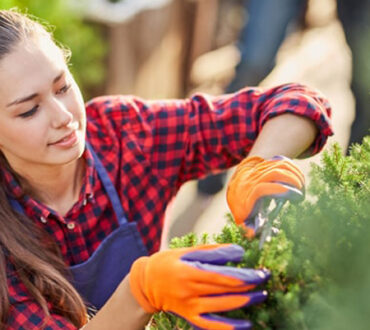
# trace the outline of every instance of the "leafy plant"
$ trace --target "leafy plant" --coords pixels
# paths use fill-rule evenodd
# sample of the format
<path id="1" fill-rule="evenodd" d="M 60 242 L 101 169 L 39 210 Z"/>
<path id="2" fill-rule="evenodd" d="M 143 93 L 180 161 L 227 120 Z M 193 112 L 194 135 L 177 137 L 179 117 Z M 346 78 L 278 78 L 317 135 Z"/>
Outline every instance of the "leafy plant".
<path id="1" fill-rule="evenodd" d="M 364 138 L 363 145 L 353 145 L 349 156 L 344 156 L 336 143 L 329 152 L 323 152 L 321 166 L 312 165 L 311 182 L 308 191 L 310 197 L 298 205 L 288 205 L 279 216 L 280 232 L 260 250 L 257 239 L 250 241 L 244 239 L 243 232 L 233 223 L 230 214 L 228 223 L 219 234 L 211 238 L 206 235 L 200 238 L 193 234 L 174 239 L 171 244 L 172 248 L 195 245 L 214 241 L 220 243 L 235 243 L 241 245 L 245 250 L 244 260 L 237 267 L 267 268 L 271 270 L 271 279 L 265 287 L 269 294 L 265 303 L 248 308 L 226 313 L 238 318 L 246 318 L 253 321 L 255 329 L 367 329 L 370 321 L 369 307 L 370 299 L 370 174 L 370 136 Z M 183 320 L 163 312 L 155 315 L 148 329 L 191 329 Z"/>
<path id="2" fill-rule="evenodd" d="M 62 0 L 44 1 L 46 0 L 1 0 L 0 9 L 18 8 L 21 12 L 25 12 L 33 15 L 43 20 L 53 27 L 55 39 L 65 46 L 71 49 L 72 53 L 70 64 L 70 68 L 85 97 L 89 98 L 102 89 L 101 87 L 106 75 L 104 62 L 107 46 L 102 30 L 97 26 L 86 22 L 68 6 L 68 1 Z"/>

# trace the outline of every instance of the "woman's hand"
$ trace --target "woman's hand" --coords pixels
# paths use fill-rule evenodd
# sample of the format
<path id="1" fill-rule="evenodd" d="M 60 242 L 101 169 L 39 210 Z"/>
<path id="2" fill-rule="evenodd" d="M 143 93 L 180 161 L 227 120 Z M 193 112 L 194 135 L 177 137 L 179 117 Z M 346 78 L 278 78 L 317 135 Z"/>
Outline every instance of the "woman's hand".
<path id="1" fill-rule="evenodd" d="M 265 291 L 250 291 L 258 285 L 265 282 L 269 277 L 269 271 L 230 267 L 225 265 L 228 261 L 237 262 L 241 261 L 244 251 L 241 246 L 228 244 L 217 244 L 163 251 L 156 253 L 149 257 L 142 257 L 135 261 L 130 272 L 130 285 L 132 293 L 139 303 L 147 312 L 152 313 L 162 310 L 173 313 L 185 319 L 198 328 L 213 329 L 251 329 L 251 323 L 247 320 L 236 320 L 213 314 L 228 311 L 264 301 L 267 295 Z"/>
<path id="2" fill-rule="evenodd" d="M 288 158 L 281 156 L 276 156 L 271 159 L 266 160 L 257 156 L 252 156 L 245 159 L 238 165 L 232 177 L 229 182 L 227 190 L 227 199 L 228 205 L 236 223 L 244 228 L 247 238 L 255 237 L 256 231 L 254 219 L 261 210 L 263 206 L 263 201 L 267 199 L 299 200 L 303 198 L 304 194 L 304 176 L 297 166 Z"/>

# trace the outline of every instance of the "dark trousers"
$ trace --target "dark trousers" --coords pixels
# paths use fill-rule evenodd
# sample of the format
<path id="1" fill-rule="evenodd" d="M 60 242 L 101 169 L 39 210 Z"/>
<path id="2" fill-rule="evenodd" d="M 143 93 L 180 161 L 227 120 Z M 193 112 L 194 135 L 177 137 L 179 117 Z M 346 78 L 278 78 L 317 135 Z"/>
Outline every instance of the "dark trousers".
<path id="1" fill-rule="evenodd" d="M 370 121 L 370 0 L 337 0 L 338 12 L 338 16 L 343 26 L 347 42 L 352 52 L 352 75 L 351 88 L 354 95 L 356 104 L 355 109 L 355 118 L 351 130 L 350 143 L 360 143 L 365 135 L 369 135 Z"/>

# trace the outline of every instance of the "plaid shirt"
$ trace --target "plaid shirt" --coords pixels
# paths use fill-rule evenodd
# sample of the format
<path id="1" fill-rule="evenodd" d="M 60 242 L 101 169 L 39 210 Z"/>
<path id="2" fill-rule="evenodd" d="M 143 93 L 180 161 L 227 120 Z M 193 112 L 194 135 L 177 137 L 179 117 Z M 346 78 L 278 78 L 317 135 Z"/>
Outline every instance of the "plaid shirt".
<path id="1" fill-rule="evenodd" d="M 238 163 L 246 156 L 263 125 L 268 119 L 284 113 L 292 113 L 313 119 L 320 130 L 310 150 L 311 155 L 318 152 L 332 133 L 329 120 L 330 108 L 327 101 L 315 91 L 310 90 L 301 85 L 289 84 L 270 89 L 247 88 L 237 93 L 214 97 L 198 93 L 188 100 L 145 101 L 131 96 L 105 96 L 96 98 L 87 103 L 87 138 L 106 168 L 119 194 L 128 220 L 136 222 L 143 241 L 150 253 L 158 251 L 166 206 L 184 182 L 201 177 L 209 172 L 228 168 Z M 23 206 L 27 215 L 51 234 L 59 245 L 67 265 L 74 265 L 87 260 L 100 244 L 118 225 L 111 205 L 94 168 L 94 162 L 88 150 L 83 155 L 87 164 L 83 187 L 78 201 L 64 217 L 28 196 L 23 196 L 21 188 L 10 173 L 3 169 L 2 173 L 12 193 Z M 11 270 L 12 266 L 8 260 L 8 281 L 11 304 L 9 329 L 38 329 L 44 318 L 44 313 Z M 53 319 L 48 322 L 46 329 L 75 329 L 68 321 L 55 314 L 50 306 Z"/>

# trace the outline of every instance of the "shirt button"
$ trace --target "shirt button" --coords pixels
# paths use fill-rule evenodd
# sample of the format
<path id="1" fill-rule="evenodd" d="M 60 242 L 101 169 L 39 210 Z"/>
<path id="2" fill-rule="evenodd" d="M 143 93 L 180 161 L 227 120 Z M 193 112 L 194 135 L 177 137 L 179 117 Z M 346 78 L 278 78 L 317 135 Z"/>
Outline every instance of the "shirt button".
<path id="1" fill-rule="evenodd" d="M 86 206 L 87 202 L 87 199 L 86 198 L 84 199 L 82 204 L 84 205 L 82 206 Z"/>
<path id="2" fill-rule="evenodd" d="M 75 227 L 75 223 L 73 222 L 71 222 L 67 224 L 67 228 L 71 230 L 73 230 Z"/>
<path id="3" fill-rule="evenodd" d="M 40 219 L 41 222 L 45 224 L 46 222 L 47 224 L 47 219 L 45 217 L 41 216 Z"/>

